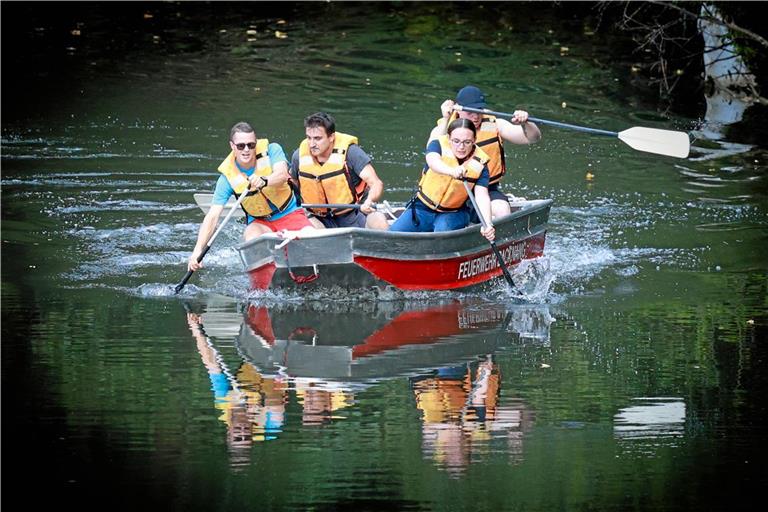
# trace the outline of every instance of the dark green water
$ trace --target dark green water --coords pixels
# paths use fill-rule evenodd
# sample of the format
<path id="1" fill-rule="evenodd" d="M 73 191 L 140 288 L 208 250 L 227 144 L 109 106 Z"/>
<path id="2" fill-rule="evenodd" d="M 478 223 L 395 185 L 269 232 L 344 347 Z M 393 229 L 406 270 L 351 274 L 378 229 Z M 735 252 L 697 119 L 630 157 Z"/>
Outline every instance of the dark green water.
<path id="1" fill-rule="evenodd" d="M 766 371 L 768 190 L 765 171 L 766 148 L 724 135 L 722 143 L 698 140 L 687 160 L 636 152 L 617 140 L 543 127 L 543 140 L 533 147 L 506 147 L 512 168 L 504 189 L 519 195 L 554 199 L 544 259 L 515 273 L 529 295 L 527 304 L 514 304 L 503 282 L 471 295 L 438 293 L 376 298 L 365 290 L 341 297 L 250 293 L 235 250 L 243 226 L 228 226 L 181 297 L 169 289 L 182 277 L 201 216 L 191 193 L 212 190 L 231 124 L 242 119 L 291 152 L 303 137 L 302 118 L 322 109 L 336 116 L 339 130 L 358 135 L 386 186 L 388 201 L 407 201 L 422 163 L 422 146 L 445 98 L 470 81 L 485 89 L 495 110 L 527 109 L 537 117 L 618 131 L 635 125 L 695 132 L 698 119 L 662 116 L 628 86 L 626 74 L 606 65 L 613 42 L 584 30 L 589 19 L 563 18 L 557 9 L 518 4 L 471 11 L 468 4 L 322 4 L 66 4 L 62 7 L 2 4 L 2 272 L 3 498 L 30 508 L 54 505 L 93 509 L 254 510 L 744 510 L 765 486 Z"/>

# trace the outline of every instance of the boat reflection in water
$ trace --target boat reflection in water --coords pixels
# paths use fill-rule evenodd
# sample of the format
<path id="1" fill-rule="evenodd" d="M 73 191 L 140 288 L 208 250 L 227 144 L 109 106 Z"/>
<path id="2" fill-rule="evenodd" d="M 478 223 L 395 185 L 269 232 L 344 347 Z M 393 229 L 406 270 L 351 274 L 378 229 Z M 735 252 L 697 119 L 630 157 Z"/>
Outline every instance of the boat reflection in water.
<path id="1" fill-rule="evenodd" d="M 421 414 L 424 454 L 444 468 L 458 472 L 499 437 L 507 441 L 502 451 L 520 456 L 523 432 L 531 425 L 533 415 L 522 402 L 506 399 L 500 404 L 500 369 L 493 356 L 499 349 L 523 342 L 548 343 L 551 318 L 545 306 L 514 306 L 510 309 L 501 305 L 453 301 L 445 304 L 412 306 L 399 303 L 379 303 L 368 306 L 356 304 L 352 314 L 349 304 L 324 304 L 317 310 L 308 309 L 308 305 L 271 307 L 249 304 L 235 333 L 231 312 L 228 323 L 210 312 L 188 317 L 193 334 L 201 323 L 211 335 L 211 321 L 220 334 L 231 335 L 241 360 L 239 369 L 232 375 L 223 367 L 210 339 L 197 333 L 198 348 L 211 377 L 222 419 L 228 426 L 231 451 L 239 454 L 254 441 L 277 439 L 285 427 L 287 405 L 293 396 L 302 409 L 301 423 L 305 426 L 325 424 L 343 416 L 342 411 L 356 405 L 355 394 L 385 379 L 409 378 L 416 405 Z"/>

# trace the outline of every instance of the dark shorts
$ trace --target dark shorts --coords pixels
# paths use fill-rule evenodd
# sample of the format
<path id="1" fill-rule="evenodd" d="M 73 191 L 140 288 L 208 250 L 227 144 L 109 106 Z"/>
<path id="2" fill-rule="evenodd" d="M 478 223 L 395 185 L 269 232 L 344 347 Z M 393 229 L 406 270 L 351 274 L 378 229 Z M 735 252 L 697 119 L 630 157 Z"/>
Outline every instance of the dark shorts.
<path id="1" fill-rule="evenodd" d="M 357 210 L 351 212 L 341 216 L 327 217 L 315 217 L 327 228 L 359 227 L 364 228 L 366 224 L 366 215 Z"/>
<path id="2" fill-rule="evenodd" d="M 500 200 L 508 202 L 509 200 L 508 196 L 496 188 L 492 188 L 494 189 L 489 189 L 489 196 L 491 201 Z M 470 215 L 470 224 L 476 224 L 480 223 L 479 218 L 474 208 L 471 208 Z"/>
<path id="3" fill-rule="evenodd" d="M 491 201 L 496 200 L 509 201 L 508 196 L 499 190 L 497 189 L 489 189 L 489 196 L 491 200 Z"/>

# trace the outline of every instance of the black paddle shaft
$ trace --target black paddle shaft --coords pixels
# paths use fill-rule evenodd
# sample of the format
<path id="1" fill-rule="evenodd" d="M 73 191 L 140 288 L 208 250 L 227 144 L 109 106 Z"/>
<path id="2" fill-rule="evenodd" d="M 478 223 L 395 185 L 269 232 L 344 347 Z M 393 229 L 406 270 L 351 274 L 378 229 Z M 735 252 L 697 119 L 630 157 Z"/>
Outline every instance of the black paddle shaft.
<path id="1" fill-rule="evenodd" d="M 511 287 L 515 288 L 515 285 L 505 263 L 501 254 L 495 242 L 489 242 L 495 254 L 501 269 L 503 273 L 505 278 Z"/>
<path id="2" fill-rule="evenodd" d="M 618 136 L 619 132 L 592 128 L 554 121 L 547 120 L 529 116 L 528 120 L 532 122 L 543 124 L 566 129 L 570 129 L 587 133 L 608 136 Z M 468 112 L 489 114 L 498 117 L 505 117 L 510 118 L 514 116 L 514 114 L 510 113 L 467 107 L 462 106 L 461 110 Z"/>
<path id="3" fill-rule="evenodd" d="M 514 289 L 516 288 L 511 276 L 500 252 L 494 241 L 489 241 L 489 242 L 498 262 L 504 276 L 509 285 Z M 484 217 L 477 204 L 473 194 L 466 181 L 462 181 L 472 205 L 476 212 L 483 228 L 488 227 Z"/>

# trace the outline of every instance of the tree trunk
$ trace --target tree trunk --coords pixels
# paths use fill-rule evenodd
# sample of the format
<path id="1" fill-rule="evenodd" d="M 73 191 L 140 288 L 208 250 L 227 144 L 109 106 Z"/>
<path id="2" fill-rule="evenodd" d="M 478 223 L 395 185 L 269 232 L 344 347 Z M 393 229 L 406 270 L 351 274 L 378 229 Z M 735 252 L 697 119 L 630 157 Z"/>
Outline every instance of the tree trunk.
<path id="1" fill-rule="evenodd" d="M 704 40 L 704 52 L 705 94 L 707 106 L 705 117 L 706 124 L 701 130 L 708 138 L 719 139 L 723 138 L 722 130 L 724 126 L 741 121 L 745 110 L 759 100 L 759 95 L 756 91 L 756 81 L 738 53 L 729 30 L 725 25 L 711 19 L 722 20 L 721 16 L 715 5 L 703 3 L 698 23 L 699 30 Z"/>

